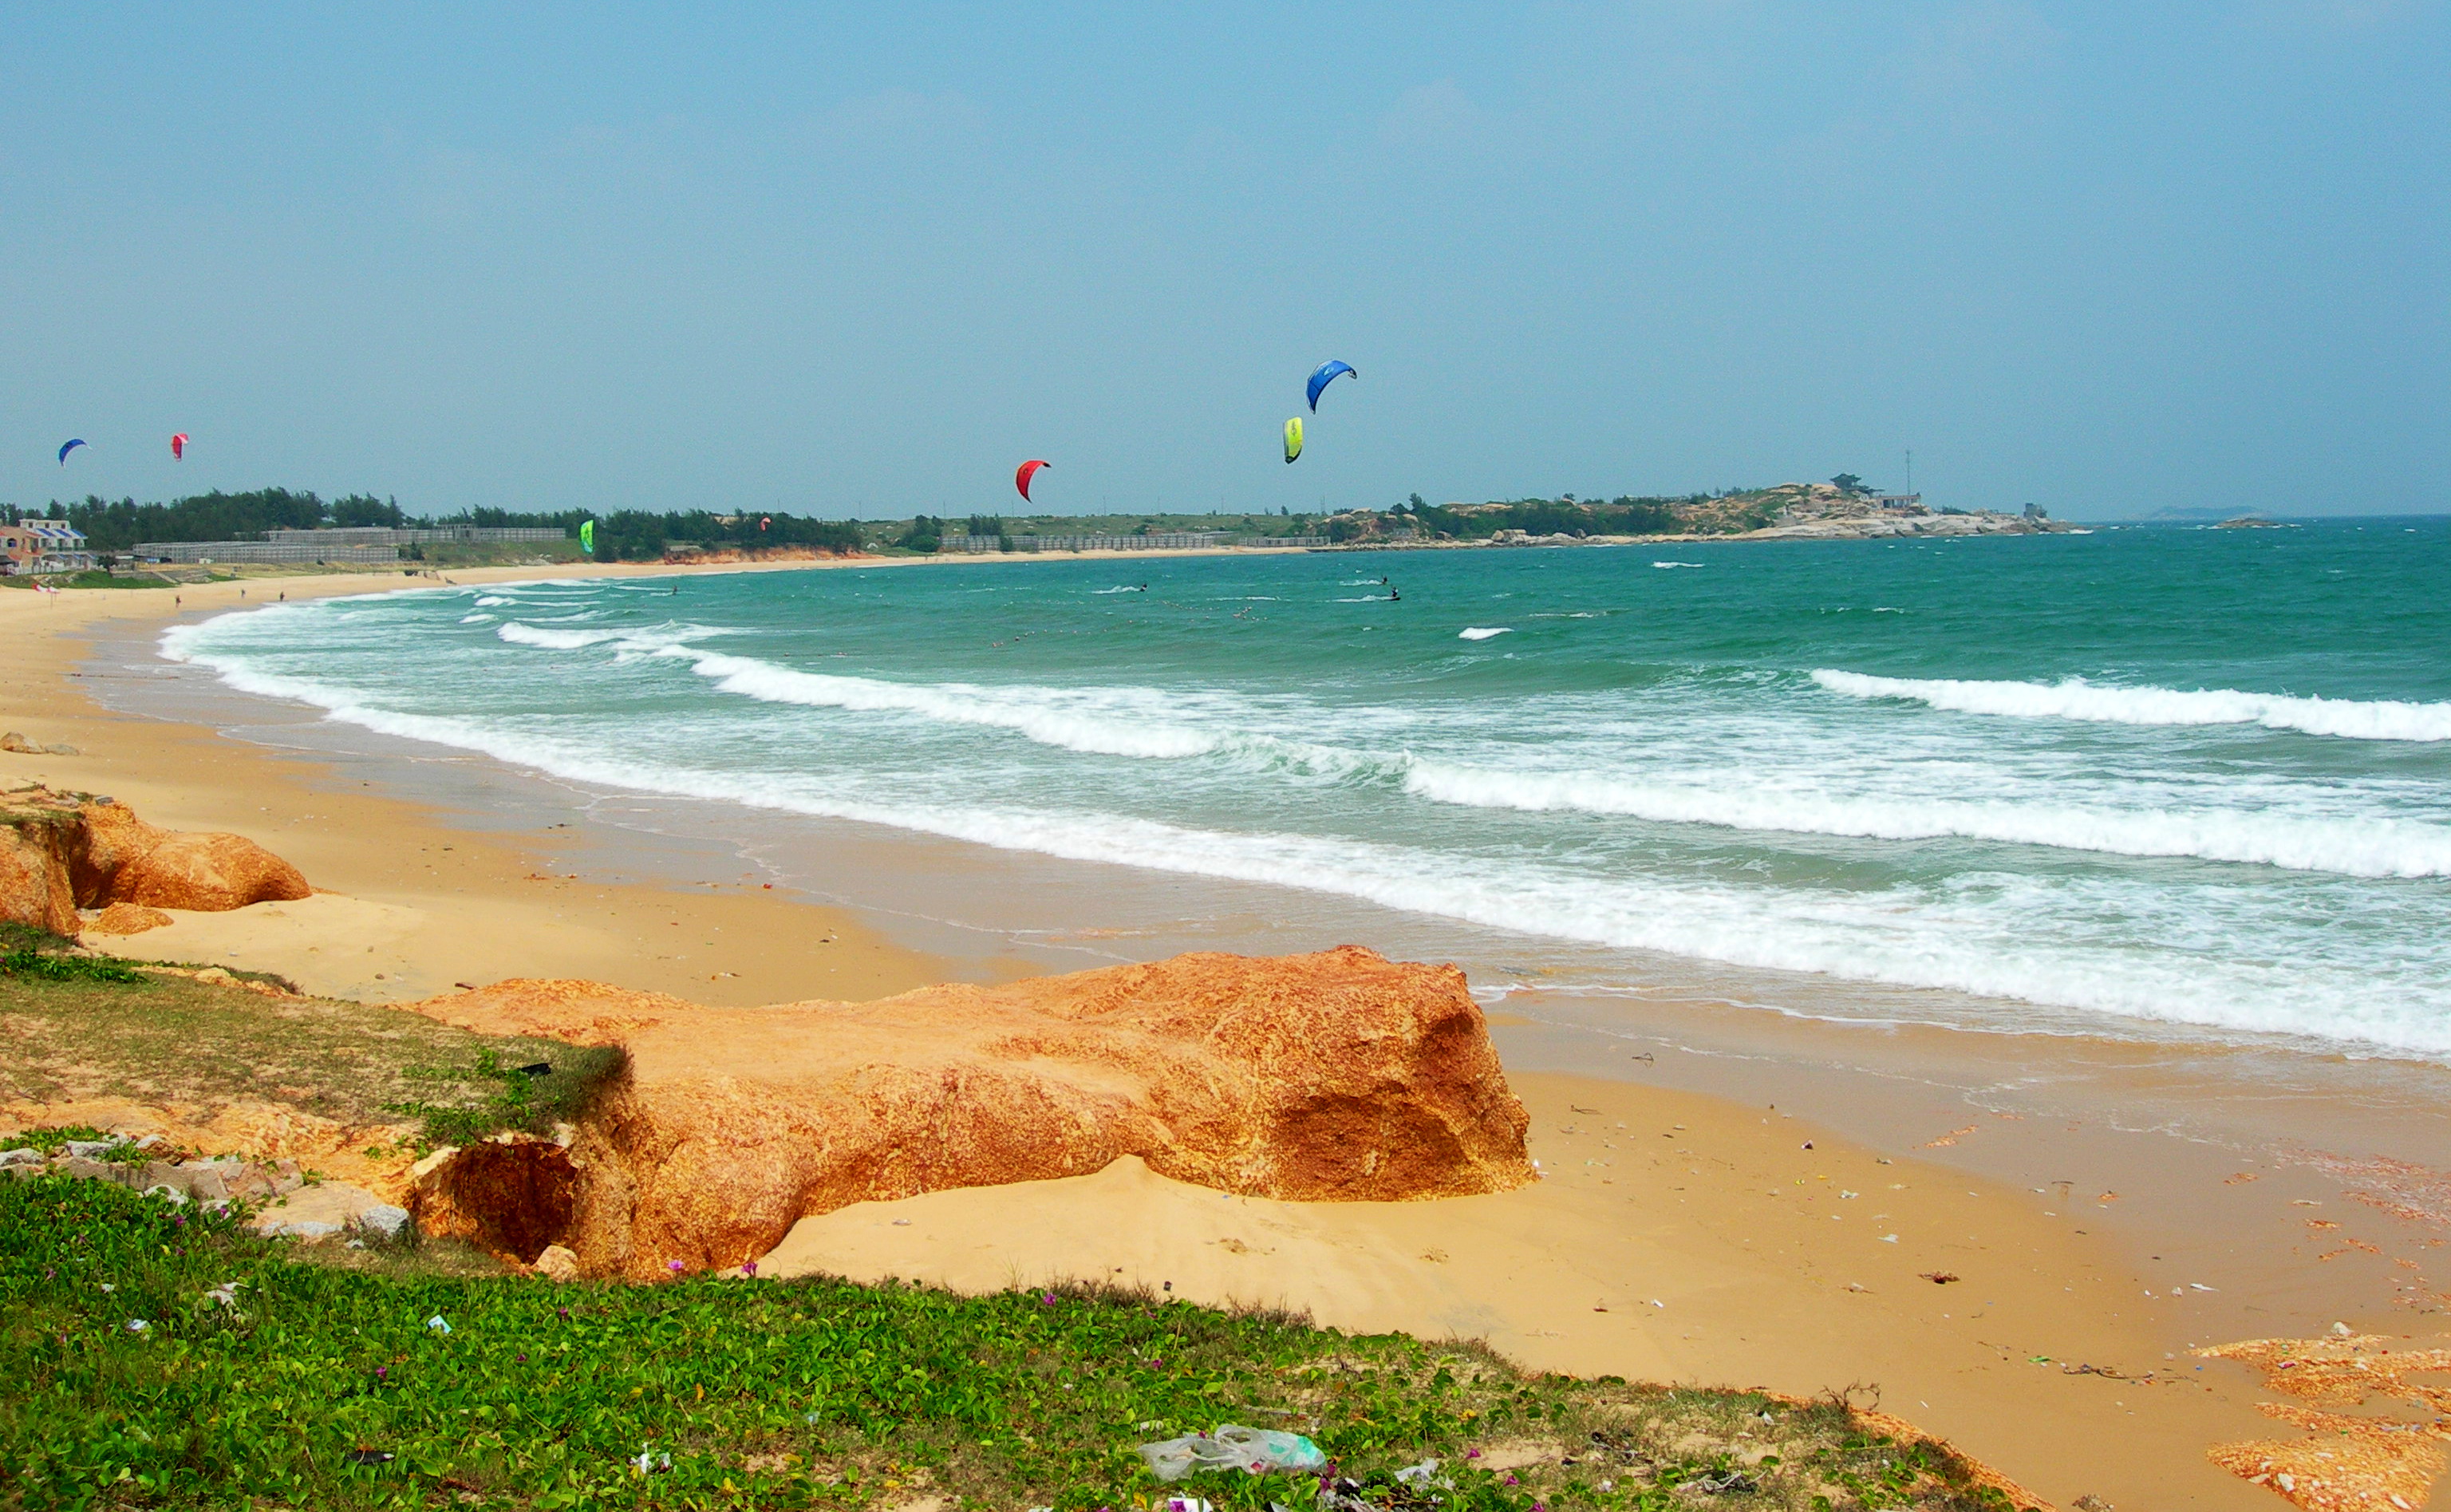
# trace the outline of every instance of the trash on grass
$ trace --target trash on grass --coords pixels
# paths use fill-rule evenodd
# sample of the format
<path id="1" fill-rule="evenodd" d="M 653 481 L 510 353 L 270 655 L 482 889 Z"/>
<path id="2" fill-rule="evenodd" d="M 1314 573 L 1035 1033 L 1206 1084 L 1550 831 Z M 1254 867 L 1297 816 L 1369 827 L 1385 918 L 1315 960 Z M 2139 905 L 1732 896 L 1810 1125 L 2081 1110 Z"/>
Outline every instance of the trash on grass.
<path id="1" fill-rule="evenodd" d="M 347 1451 L 345 1458 L 350 1464 L 373 1466 L 385 1463 L 394 1460 L 396 1456 L 392 1452 L 362 1446 Z"/>
<path id="2" fill-rule="evenodd" d="M 1241 1470 L 1255 1474 L 1277 1470 L 1317 1470 L 1326 1467 L 1325 1456 L 1316 1443 L 1303 1435 L 1229 1424 L 1219 1425 L 1211 1434 L 1194 1434 L 1140 1445 L 1138 1451 L 1159 1480 L 1171 1483 L 1201 1469 Z"/>
<path id="3" fill-rule="evenodd" d="M 426 1320 L 425 1325 L 429 1330 L 447 1335 L 452 1332 L 452 1327 L 441 1315 L 438 1314 Z"/>
<path id="4" fill-rule="evenodd" d="M 1394 1478 L 1399 1482 L 1415 1482 L 1427 1483 L 1430 1477 L 1437 1473 L 1441 1461 L 1433 1458 L 1399 1469 L 1394 1472 Z"/>

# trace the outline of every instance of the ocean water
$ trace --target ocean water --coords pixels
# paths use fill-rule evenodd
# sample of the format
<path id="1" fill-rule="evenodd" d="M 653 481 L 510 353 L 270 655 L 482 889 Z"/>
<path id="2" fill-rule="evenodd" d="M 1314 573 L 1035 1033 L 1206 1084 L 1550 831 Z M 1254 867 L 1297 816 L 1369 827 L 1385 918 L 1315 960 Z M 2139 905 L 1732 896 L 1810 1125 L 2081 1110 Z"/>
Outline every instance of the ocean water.
<path id="1" fill-rule="evenodd" d="M 2265 531 L 2129 529 L 2052 538 L 1002 562 L 438 589 L 256 609 L 172 629 L 162 649 L 249 693 L 300 701 L 379 734 L 473 751 L 576 782 L 876 824 L 1016 851 L 1281 887 L 1287 911 L 1353 898 L 1510 937 L 1526 959 L 1553 950 L 1600 989 L 1667 956 L 1955 994 L 2001 1023 L 2300 1037 L 2314 1049 L 2451 1058 L 2451 520 L 2364 520 Z"/>

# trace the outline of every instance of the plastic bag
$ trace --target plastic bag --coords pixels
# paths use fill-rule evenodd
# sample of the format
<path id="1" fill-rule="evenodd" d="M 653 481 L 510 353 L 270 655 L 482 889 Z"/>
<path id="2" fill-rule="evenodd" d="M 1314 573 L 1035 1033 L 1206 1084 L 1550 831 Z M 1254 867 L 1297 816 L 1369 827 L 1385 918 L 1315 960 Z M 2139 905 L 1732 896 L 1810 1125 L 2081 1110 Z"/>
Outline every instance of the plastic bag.
<path id="1" fill-rule="evenodd" d="M 1275 1470 L 1316 1470 L 1325 1467 L 1325 1456 L 1312 1441 L 1299 1434 L 1224 1424 L 1208 1434 L 1194 1434 L 1139 1446 L 1139 1452 L 1159 1480 L 1171 1483 L 1201 1469 L 1224 1469 L 1258 1473 Z"/>

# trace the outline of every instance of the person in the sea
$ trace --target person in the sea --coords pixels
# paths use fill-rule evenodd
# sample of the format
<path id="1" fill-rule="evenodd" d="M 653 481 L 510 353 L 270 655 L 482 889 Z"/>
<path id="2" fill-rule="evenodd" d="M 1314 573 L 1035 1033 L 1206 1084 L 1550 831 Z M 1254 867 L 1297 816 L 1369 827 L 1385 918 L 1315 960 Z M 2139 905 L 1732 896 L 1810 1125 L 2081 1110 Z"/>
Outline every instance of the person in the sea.
<path id="1" fill-rule="evenodd" d="M 1388 601 L 1392 602 L 1397 601 L 1401 601 L 1401 591 L 1391 585 L 1391 591 Z"/>

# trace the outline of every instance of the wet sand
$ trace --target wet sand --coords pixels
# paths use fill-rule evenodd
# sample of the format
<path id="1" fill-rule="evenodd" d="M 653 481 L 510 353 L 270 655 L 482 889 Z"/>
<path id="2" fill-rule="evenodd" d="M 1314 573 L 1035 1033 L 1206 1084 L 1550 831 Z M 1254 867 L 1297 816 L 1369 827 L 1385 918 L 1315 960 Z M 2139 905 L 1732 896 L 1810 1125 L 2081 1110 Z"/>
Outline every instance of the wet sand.
<path id="1" fill-rule="evenodd" d="M 1527 1191 L 1454 1203 L 1334 1206 L 1245 1203 L 1122 1168 L 1078 1182 L 931 1195 L 894 1206 L 909 1227 L 867 1208 L 803 1223 L 775 1263 L 990 1287 L 1063 1274 L 1175 1284 L 1181 1295 L 1295 1305 L 1336 1325 L 1484 1335 L 1527 1365 L 1814 1393 L 1877 1382 L 1882 1403 L 2063 1503 L 2086 1493 L 2127 1507 L 2271 1505 L 2203 1459 L 2214 1441 L 2272 1436 L 2244 1368 L 2187 1361 L 2186 1345 L 2351 1325 L 2430 1342 L 2441 1334 L 2444 1217 L 2423 1169 L 2386 1170 L 2375 1152 L 2423 1148 L 2448 1107 L 2436 1068 L 2341 1068 L 2342 1096 L 2242 1109 L 2213 1051 L 1810 1021 L 1705 1000 L 1599 1004 L 1533 982 L 1507 995 L 1495 1031 L 1552 1179 Z M 217 716 L 165 719 L 102 708 L 85 696 L 90 640 L 242 605 L 236 583 L 183 590 L 0 595 L 20 655 L 0 671 L 0 725 L 85 756 L 0 756 L 0 776 L 116 795 L 158 824 L 245 833 L 296 862 L 324 893 L 106 942 L 120 952 L 274 970 L 316 992 L 389 1002 L 512 976 L 583 976 L 721 1005 L 873 996 L 948 977 L 990 978 L 1195 948 L 1317 948 L 1257 890 L 1237 938 L 1145 926 L 1189 893 L 1136 874 L 1070 867 L 1051 890 L 1035 861 L 838 825 L 818 862 L 864 884 L 832 895 L 928 898 L 936 925 L 986 894 L 1031 912 L 1038 933 L 1014 945 L 984 908 L 965 948 L 916 910 L 827 907 L 769 877 L 729 836 L 668 845 L 653 829 L 572 823 L 578 808 L 475 757 L 426 766 L 424 784 L 386 781 L 386 768 L 228 738 Z M 255 580 L 246 602 L 405 586 L 399 578 Z M 1438 922 L 1391 919 L 1383 950 L 1441 959 Z M 452 572 L 463 583 L 603 570 Z"/>

